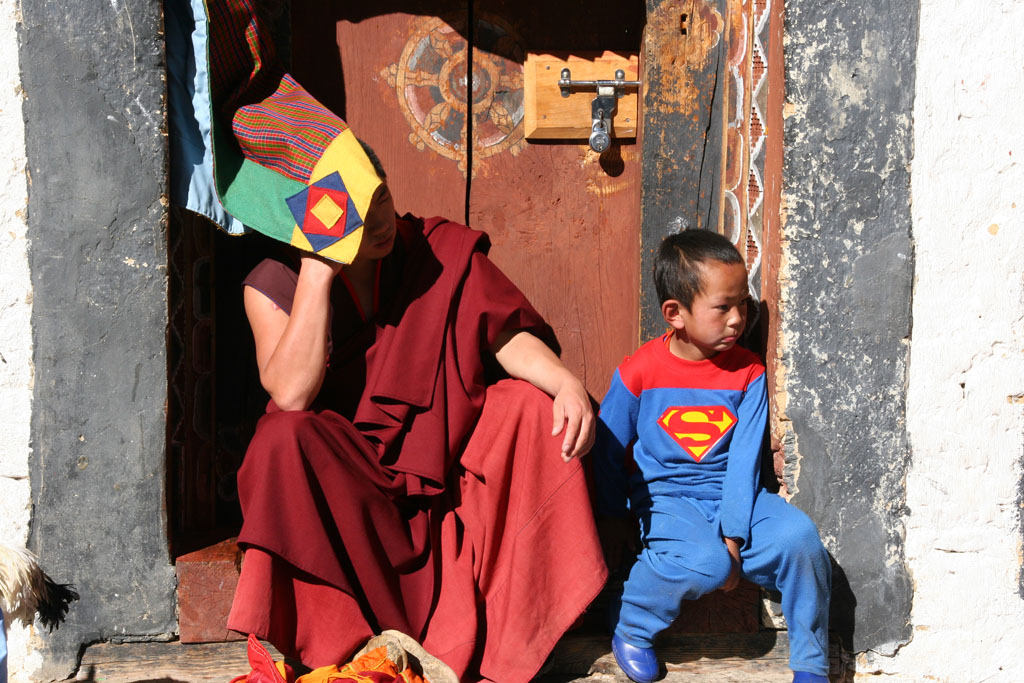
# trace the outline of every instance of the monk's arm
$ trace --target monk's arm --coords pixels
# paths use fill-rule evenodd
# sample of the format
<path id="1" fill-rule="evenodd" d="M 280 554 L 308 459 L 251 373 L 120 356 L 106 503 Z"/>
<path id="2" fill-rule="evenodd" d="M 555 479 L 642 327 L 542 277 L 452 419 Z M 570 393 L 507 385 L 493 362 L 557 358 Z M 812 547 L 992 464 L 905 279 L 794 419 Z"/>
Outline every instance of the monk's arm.
<path id="1" fill-rule="evenodd" d="M 491 348 L 498 362 L 511 377 L 527 381 L 554 398 L 552 436 L 565 431 L 561 452 L 563 459 L 567 460 L 581 456 L 588 452 L 593 444 L 595 426 L 593 412 L 588 394 L 579 379 L 569 371 L 551 349 L 535 336 L 525 331 L 512 331 L 501 334 Z"/>
<path id="2" fill-rule="evenodd" d="M 327 338 L 330 315 L 329 297 L 332 283 L 340 265 L 313 257 L 303 256 L 290 315 L 279 308 L 266 296 L 252 287 L 244 288 L 244 306 L 254 337 L 261 383 L 281 410 L 306 410 L 313 401 L 320 389 L 325 375 L 327 354 Z"/>

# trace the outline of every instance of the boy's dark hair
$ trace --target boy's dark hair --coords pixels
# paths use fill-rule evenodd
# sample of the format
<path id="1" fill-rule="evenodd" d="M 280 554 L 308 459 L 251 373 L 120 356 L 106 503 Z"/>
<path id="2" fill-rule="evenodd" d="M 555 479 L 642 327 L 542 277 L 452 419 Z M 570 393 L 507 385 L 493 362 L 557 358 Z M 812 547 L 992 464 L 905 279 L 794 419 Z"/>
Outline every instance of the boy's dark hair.
<path id="1" fill-rule="evenodd" d="M 654 267 L 654 277 L 656 290 L 660 304 L 670 299 L 678 300 L 689 311 L 695 297 L 702 290 L 702 264 L 709 260 L 729 264 L 744 264 L 744 260 L 734 245 L 725 237 L 715 232 L 701 229 L 692 229 L 670 235 L 663 239 L 656 255 Z"/>
<path id="2" fill-rule="evenodd" d="M 362 139 L 356 138 L 363 150 L 366 154 L 370 161 L 372 166 L 379 177 L 382 181 L 386 181 L 387 178 L 386 173 L 380 160 L 372 147 Z"/>

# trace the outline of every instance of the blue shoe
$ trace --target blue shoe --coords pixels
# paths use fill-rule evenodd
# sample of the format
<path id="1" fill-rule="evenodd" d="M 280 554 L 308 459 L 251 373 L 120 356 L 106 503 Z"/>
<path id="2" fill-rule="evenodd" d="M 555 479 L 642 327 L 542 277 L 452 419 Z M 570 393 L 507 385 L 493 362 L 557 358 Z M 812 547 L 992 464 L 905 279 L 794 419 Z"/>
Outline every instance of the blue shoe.
<path id="1" fill-rule="evenodd" d="M 630 679 L 636 683 L 652 683 L 658 676 L 660 667 L 653 648 L 643 648 L 632 645 L 620 639 L 617 635 L 613 635 L 612 642 L 612 650 L 617 664 Z"/>
<path id="2" fill-rule="evenodd" d="M 807 672 L 798 671 L 793 674 L 793 683 L 829 683 L 828 678 L 824 676 Z"/>

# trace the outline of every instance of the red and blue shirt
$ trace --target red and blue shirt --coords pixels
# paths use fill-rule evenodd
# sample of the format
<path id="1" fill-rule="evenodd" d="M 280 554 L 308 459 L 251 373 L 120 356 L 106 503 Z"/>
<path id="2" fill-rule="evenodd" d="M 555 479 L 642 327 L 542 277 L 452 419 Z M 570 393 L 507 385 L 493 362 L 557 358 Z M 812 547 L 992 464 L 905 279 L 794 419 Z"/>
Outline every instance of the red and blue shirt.
<path id="1" fill-rule="evenodd" d="M 767 400 L 765 366 L 754 353 L 737 346 L 703 361 L 690 361 L 674 355 L 667 346 L 668 335 L 649 341 L 617 367 L 601 406 L 598 446 L 594 449 L 599 512 L 620 517 L 629 507 L 637 511 L 649 508 L 656 496 L 669 495 L 721 501 L 721 535 L 748 540 L 753 500 L 759 485 L 760 459 L 767 423 Z M 631 446 L 635 472 L 627 471 L 627 452 Z"/>

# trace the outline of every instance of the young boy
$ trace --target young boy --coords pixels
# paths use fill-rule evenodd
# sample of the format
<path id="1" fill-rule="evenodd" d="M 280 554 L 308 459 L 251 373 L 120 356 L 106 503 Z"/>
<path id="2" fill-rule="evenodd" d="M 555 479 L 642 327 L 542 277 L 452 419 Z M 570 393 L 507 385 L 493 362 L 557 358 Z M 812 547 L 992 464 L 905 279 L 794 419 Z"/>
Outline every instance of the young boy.
<path id="1" fill-rule="evenodd" d="M 727 239 L 710 231 L 692 230 L 668 236 L 660 246 L 655 265 L 655 284 L 669 333 L 644 345 L 618 367 L 601 406 L 599 439 L 595 454 L 599 514 L 621 520 L 630 509 L 639 518 L 642 548 L 610 616 L 615 624 L 612 645 L 617 663 L 634 682 L 647 683 L 658 677 L 659 665 L 652 646 L 656 635 L 675 621 L 683 599 L 695 599 L 715 589 L 732 590 L 742 577 L 780 592 L 788 626 L 794 682 L 828 683 L 827 638 L 831 566 L 814 523 L 801 511 L 759 486 L 760 458 L 767 417 L 765 368 L 755 354 L 735 345 L 745 327 L 749 294 L 744 259 Z M 630 445 L 636 470 L 628 474 L 625 462 Z"/>

